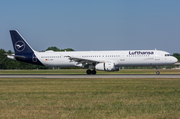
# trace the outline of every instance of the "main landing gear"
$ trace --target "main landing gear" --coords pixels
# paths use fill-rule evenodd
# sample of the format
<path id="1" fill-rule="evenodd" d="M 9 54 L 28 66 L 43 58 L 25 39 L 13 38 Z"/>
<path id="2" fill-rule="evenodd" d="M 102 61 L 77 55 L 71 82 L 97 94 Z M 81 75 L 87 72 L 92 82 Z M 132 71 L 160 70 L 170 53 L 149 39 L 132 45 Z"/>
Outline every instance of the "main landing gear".
<path id="1" fill-rule="evenodd" d="M 160 73 L 158 70 L 158 66 L 156 66 L 156 74 L 159 75 Z"/>
<path id="2" fill-rule="evenodd" d="M 96 74 L 96 70 L 95 69 L 93 70 L 88 69 L 86 72 L 88 75 L 92 75 L 90 74 L 95 75 Z"/>

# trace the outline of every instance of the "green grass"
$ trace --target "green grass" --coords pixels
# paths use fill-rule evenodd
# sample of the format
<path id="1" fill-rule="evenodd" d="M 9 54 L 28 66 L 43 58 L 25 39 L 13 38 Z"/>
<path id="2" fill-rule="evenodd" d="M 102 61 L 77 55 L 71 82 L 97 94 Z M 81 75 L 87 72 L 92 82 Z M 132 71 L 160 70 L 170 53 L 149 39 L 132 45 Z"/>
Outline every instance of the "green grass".
<path id="1" fill-rule="evenodd" d="M 180 117 L 180 79 L 56 79 L 34 78 L 29 78 L 25 79 L 21 78 L 0 78 L 0 118 L 43 118 L 75 118 L 77 119 L 94 118 L 100 119 L 105 118 L 113 118 L 117 119 L 121 118 L 130 119 L 134 118 L 143 119 L 145 118 L 150 119 L 175 119 Z"/>
<path id="2" fill-rule="evenodd" d="M 88 69 L 62 69 L 58 70 L 0 70 L 0 74 L 86 74 L 86 70 Z M 156 69 L 123 69 L 123 70 L 121 69 L 120 71 L 112 72 L 101 71 L 97 71 L 97 74 L 156 74 Z M 180 69 L 164 69 L 166 70 L 161 69 L 159 70 L 161 74 L 180 74 Z"/>

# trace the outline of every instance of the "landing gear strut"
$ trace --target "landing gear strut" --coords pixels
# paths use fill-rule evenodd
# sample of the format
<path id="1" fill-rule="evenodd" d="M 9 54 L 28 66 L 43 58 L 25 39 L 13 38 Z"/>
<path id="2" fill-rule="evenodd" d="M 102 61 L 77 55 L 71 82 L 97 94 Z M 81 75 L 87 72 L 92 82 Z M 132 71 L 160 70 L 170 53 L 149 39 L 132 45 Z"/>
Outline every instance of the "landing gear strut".
<path id="1" fill-rule="evenodd" d="M 86 72 L 88 75 L 92 75 L 90 74 L 95 75 L 96 74 L 96 70 L 95 69 L 91 71 L 89 68 Z"/>
<path id="2" fill-rule="evenodd" d="M 156 74 L 159 75 L 160 73 L 158 70 L 158 66 L 156 66 Z"/>

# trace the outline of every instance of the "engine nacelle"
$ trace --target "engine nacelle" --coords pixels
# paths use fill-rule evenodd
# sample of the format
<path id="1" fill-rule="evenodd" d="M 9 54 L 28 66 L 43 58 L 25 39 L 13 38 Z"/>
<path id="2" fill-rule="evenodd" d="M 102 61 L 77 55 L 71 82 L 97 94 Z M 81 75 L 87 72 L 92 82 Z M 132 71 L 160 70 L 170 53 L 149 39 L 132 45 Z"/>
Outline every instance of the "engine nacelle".
<path id="1" fill-rule="evenodd" d="M 115 66 L 114 63 L 98 63 L 95 67 L 96 70 L 103 71 L 119 71 L 119 67 Z"/>

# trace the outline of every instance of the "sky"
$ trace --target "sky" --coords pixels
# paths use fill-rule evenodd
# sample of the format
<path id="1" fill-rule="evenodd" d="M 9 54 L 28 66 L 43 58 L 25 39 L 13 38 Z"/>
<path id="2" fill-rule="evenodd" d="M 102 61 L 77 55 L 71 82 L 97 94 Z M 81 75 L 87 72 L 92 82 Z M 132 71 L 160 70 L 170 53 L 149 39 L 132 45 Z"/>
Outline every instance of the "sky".
<path id="1" fill-rule="evenodd" d="M 77 51 L 88 51 L 121 50 L 154 50 L 155 48 L 158 50 L 163 50 L 171 53 L 180 53 L 180 0 L 52 0 L 0 0 L 0 49 L 9 50 L 13 51 L 9 30 L 17 30 L 31 46 L 34 50 L 39 51 L 46 50 L 48 47 L 55 46 L 61 49 L 67 48 L 71 48 Z"/>

